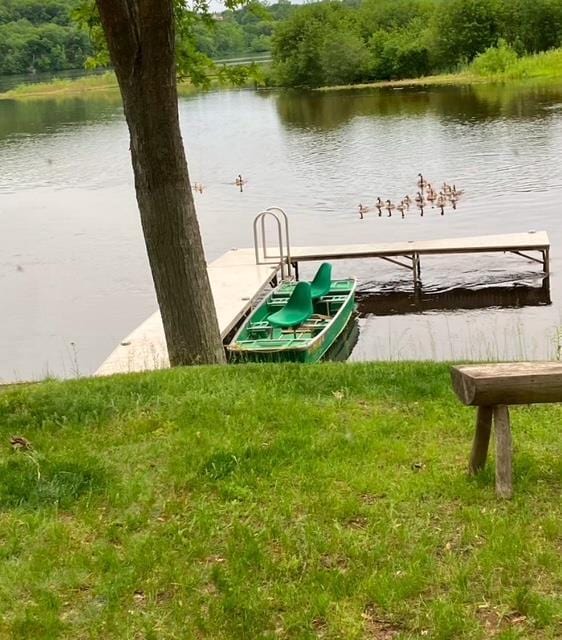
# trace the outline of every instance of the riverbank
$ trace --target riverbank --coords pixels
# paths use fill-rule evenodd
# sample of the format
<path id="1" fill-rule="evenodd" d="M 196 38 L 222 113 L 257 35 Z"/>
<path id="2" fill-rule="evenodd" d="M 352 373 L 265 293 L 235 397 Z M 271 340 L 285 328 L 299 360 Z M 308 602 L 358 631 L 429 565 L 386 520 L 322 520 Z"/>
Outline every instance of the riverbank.
<path id="1" fill-rule="evenodd" d="M 0 579 L 0 635 L 19 637 L 185 637 L 186 629 L 199 638 L 363 638 L 556 638 L 560 622 L 560 451 L 562 407 L 554 406 L 515 409 L 515 499 L 499 503 L 494 494 L 493 465 L 477 480 L 467 478 L 466 468 L 475 413 L 454 399 L 446 365 L 406 364 L 328 364 L 316 366 L 259 366 L 197 367 L 99 379 L 44 383 L 0 392 L 0 537 L 2 544 Z M 8 441 L 14 434 L 28 438 L 33 448 L 13 451 Z"/>
<path id="2" fill-rule="evenodd" d="M 477 61 L 465 69 L 456 73 L 442 74 L 416 78 L 337 86 L 321 87 L 316 91 L 334 91 L 351 89 L 420 86 L 468 85 L 531 81 L 545 81 L 562 80 L 562 49 L 557 49 L 552 51 L 544 52 L 511 60 L 506 64 L 505 68 L 495 69 L 491 66 L 479 65 Z"/>
<path id="3" fill-rule="evenodd" d="M 47 82 L 21 85 L 10 90 L 0 94 L 0 100 L 26 100 L 60 98 L 81 96 L 93 94 L 103 94 L 119 96 L 119 89 L 117 80 L 113 72 L 108 72 L 103 74 L 86 76 L 76 79 L 57 79 Z M 199 90 L 187 81 L 178 83 L 178 94 L 183 95 L 189 95 Z M 212 81 L 212 87 L 219 86 L 217 81 Z"/>

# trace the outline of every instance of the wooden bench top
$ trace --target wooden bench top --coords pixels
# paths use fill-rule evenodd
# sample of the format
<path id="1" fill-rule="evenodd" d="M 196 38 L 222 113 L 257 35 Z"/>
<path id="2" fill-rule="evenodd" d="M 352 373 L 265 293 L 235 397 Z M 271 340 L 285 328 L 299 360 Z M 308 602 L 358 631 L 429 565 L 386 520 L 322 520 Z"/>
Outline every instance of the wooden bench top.
<path id="1" fill-rule="evenodd" d="M 562 362 L 513 362 L 490 364 L 454 366 L 451 370 L 453 387 L 460 400 L 467 405 L 489 406 L 498 405 L 562 402 Z"/>

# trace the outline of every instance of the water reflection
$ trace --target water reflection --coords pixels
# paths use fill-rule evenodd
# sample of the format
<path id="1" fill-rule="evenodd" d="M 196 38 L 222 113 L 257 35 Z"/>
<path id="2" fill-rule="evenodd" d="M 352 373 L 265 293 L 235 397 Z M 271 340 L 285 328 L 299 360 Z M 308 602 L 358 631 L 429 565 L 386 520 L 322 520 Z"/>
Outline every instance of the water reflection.
<path id="1" fill-rule="evenodd" d="M 62 100 L 26 100 L 22 101 L 8 100 L 0 100 L 0 141 L 23 135 L 45 134 L 57 132 L 65 128 L 89 125 L 93 123 L 104 123 L 112 120 L 119 116 L 121 109 L 119 96 L 115 95 L 102 98 L 66 98 Z"/>
<path id="2" fill-rule="evenodd" d="M 496 307 L 507 308 L 520 308 L 528 306 L 542 306 L 551 304 L 550 290 L 550 278 L 544 278 L 541 286 L 530 286 L 523 284 L 517 284 L 510 286 L 492 286 L 473 289 L 464 287 L 460 287 L 442 291 L 427 291 L 418 289 L 414 291 L 388 291 L 370 292 L 366 290 L 360 290 L 357 295 L 359 312 L 363 318 L 372 315 L 378 316 L 397 315 L 442 310 L 466 310 L 483 309 Z"/>
<path id="3" fill-rule="evenodd" d="M 359 117 L 396 118 L 423 116 L 429 114 L 437 114 L 441 119 L 468 124 L 506 118 L 529 119 L 545 119 L 545 106 L 562 101 L 562 87 L 557 84 L 545 84 L 529 83 L 521 85 L 482 85 L 423 87 L 406 87 L 371 89 L 354 89 L 331 92 L 311 91 L 307 92 L 285 91 L 280 94 L 276 102 L 279 118 L 288 128 L 327 130 L 338 128 Z"/>

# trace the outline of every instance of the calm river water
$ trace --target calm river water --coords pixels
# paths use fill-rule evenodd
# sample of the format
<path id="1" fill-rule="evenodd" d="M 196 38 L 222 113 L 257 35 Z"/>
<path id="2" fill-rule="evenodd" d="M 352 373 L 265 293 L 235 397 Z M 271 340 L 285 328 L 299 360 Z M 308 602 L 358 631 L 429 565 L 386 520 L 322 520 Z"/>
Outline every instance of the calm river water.
<path id="1" fill-rule="evenodd" d="M 557 356 L 558 328 L 562 323 L 560 266 L 562 178 L 562 85 L 545 87 L 488 87 L 364 90 L 315 94 L 238 91 L 202 94 L 181 100 L 181 118 L 193 182 L 202 182 L 206 188 L 195 196 L 209 260 L 232 247 L 251 246 L 251 225 L 254 215 L 265 207 L 279 205 L 289 212 L 293 244 L 312 244 L 440 238 L 546 229 L 552 242 L 551 305 L 542 285 L 540 266 L 512 255 L 423 259 L 424 298 L 414 302 L 410 273 L 381 261 L 335 263 L 335 274 L 359 276 L 362 290 L 370 293 L 359 322 L 360 335 L 350 359 L 485 359 L 548 358 Z M 92 373 L 122 337 L 154 311 L 156 304 L 136 207 L 126 129 L 118 100 L 92 97 L 40 102 L 0 102 L 0 381 Z M 371 205 L 377 196 L 395 200 L 415 190 L 416 175 L 420 171 L 440 185 L 444 179 L 465 191 L 455 212 L 426 209 L 424 217 L 413 211 L 404 218 L 357 214 L 358 203 Z M 238 172 L 249 180 L 242 194 L 232 183 Z"/>

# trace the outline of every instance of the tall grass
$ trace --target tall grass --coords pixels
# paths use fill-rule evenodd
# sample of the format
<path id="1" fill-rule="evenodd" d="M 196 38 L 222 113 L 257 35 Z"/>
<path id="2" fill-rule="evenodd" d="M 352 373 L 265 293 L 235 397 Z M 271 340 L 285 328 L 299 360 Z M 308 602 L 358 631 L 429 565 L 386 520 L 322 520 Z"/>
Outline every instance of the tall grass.
<path id="1" fill-rule="evenodd" d="M 562 77 L 562 48 L 523 57 L 518 57 L 516 52 L 506 44 L 500 42 L 497 47 L 493 47 L 478 56 L 469 67 L 469 71 L 479 76 L 494 80 L 517 80 L 537 78 L 547 78 Z"/>
<path id="2" fill-rule="evenodd" d="M 54 79 L 48 82 L 20 85 L 4 93 L 0 93 L 0 99 L 16 99 L 42 97 L 51 97 L 61 94 L 75 94 L 96 91 L 112 91 L 118 89 L 117 81 L 112 71 L 97 75 L 90 75 L 75 79 Z"/>

